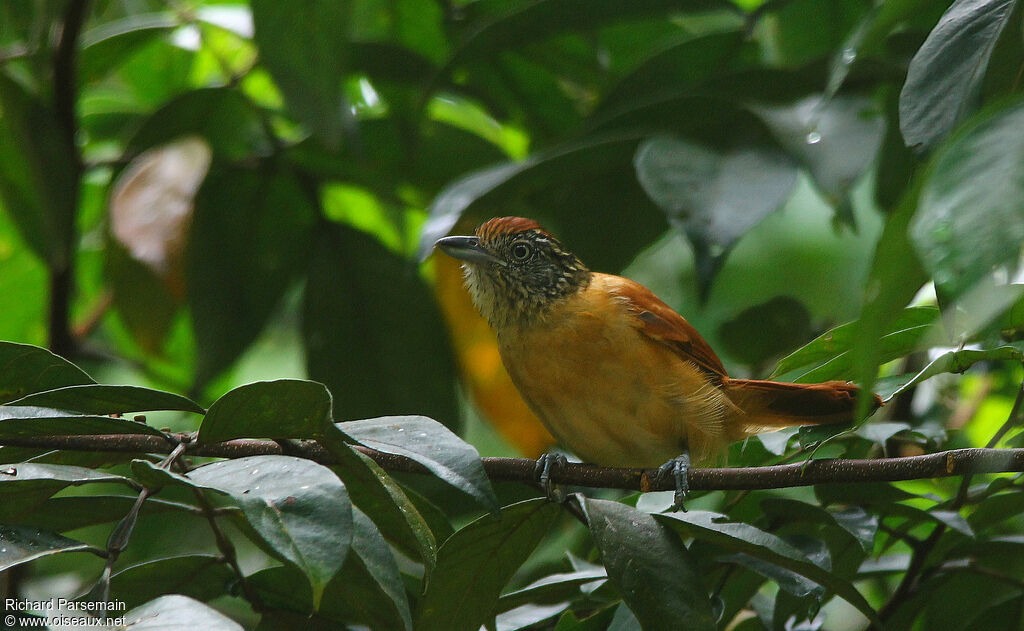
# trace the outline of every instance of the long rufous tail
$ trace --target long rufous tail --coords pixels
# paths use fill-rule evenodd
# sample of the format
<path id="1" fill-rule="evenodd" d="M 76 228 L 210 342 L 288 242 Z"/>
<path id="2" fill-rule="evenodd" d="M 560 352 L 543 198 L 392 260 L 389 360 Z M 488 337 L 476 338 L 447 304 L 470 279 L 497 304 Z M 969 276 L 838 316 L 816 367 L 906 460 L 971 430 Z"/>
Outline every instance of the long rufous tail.
<path id="1" fill-rule="evenodd" d="M 722 385 L 724 392 L 733 404 L 745 413 L 744 418 L 748 433 L 771 431 L 790 426 L 844 423 L 853 421 L 860 389 L 851 383 L 836 381 L 812 384 L 805 384 L 726 378 Z M 882 404 L 881 399 L 874 394 L 876 408 Z"/>

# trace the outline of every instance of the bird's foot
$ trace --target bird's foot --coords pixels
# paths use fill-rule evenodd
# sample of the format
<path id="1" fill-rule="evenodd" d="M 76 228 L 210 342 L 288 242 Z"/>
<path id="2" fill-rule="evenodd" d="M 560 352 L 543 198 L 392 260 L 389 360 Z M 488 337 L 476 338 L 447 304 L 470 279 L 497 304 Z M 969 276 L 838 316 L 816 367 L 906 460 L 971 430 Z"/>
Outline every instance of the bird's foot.
<path id="1" fill-rule="evenodd" d="M 691 464 L 690 456 L 688 452 L 684 452 L 679 456 L 667 462 L 658 469 L 660 479 L 664 480 L 667 476 L 671 475 L 675 486 L 672 509 L 675 511 L 687 512 L 683 502 L 689 492 L 689 471 Z"/>
<path id="2" fill-rule="evenodd" d="M 552 472 L 556 472 L 562 470 L 568 462 L 566 456 L 557 452 L 549 452 L 542 455 L 537 459 L 535 467 L 535 474 L 548 499 L 554 502 L 561 503 L 565 501 L 566 497 L 564 489 L 552 481 L 551 476 Z"/>

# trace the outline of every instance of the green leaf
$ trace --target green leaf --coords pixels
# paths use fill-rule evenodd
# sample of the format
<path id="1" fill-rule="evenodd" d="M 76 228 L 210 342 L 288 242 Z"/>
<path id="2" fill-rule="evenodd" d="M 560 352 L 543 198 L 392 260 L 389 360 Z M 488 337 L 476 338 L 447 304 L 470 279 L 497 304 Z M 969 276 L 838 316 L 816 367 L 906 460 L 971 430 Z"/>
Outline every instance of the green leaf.
<path id="1" fill-rule="evenodd" d="M 117 521 L 132 509 L 137 500 L 137 496 L 119 495 L 84 495 L 86 496 L 52 497 L 37 506 L 26 502 L 7 502 L 0 510 L 0 521 L 41 527 L 57 532 L 64 532 L 80 528 Z M 140 515 L 169 513 L 173 511 L 194 513 L 197 509 L 190 505 L 149 497 L 143 505 Z"/>
<path id="2" fill-rule="evenodd" d="M 116 483 L 134 486 L 130 478 L 77 466 L 50 464 L 22 463 L 0 465 L 0 497 L 4 500 L 3 504 L 12 508 L 25 509 L 35 503 L 40 503 L 57 492 L 69 486 L 77 486 L 94 483 Z M 0 515 L 7 516 L 3 511 Z"/>
<path id="3" fill-rule="evenodd" d="M 435 563 L 437 545 L 435 536 L 424 517 L 399 485 L 373 460 L 352 448 L 346 435 L 332 425 L 318 440 L 341 464 L 333 468 L 344 482 L 354 504 L 371 517 L 386 537 L 393 542 L 409 556 L 420 558 L 428 569 Z"/>
<path id="4" fill-rule="evenodd" d="M 813 581 L 773 563 L 742 553 L 737 553 L 720 557 L 718 561 L 733 563 L 747 568 L 767 578 L 779 586 L 779 588 L 799 598 L 811 596 L 816 599 L 822 598 L 825 592 L 824 588 Z"/>
<path id="5" fill-rule="evenodd" d="M 334 396 L 335 419 L 367 418 L 395 412 L 416 412 L 453 424 L 460 418 L 455 393 L 455 367 L 447 334 L 434 298 L 413 263 L 395 254 L 367 233 L 344 226 L 324 226 L 312 251 L 303 253 L 311 262 L 304 296 L 303 331 L 309 377 L 325 383 Z"/>
<path id="6" fill-rule="evenodd" d="M 4 525 L 0 524 L 0 571 L 47 556 L 64 552 L 85 551 L 96 551 L 87 544 L 64 537 L 58 534 L 33 527 L 25 526 Z"/>
<path id="7" fill-rule="evenodd" d="M 722 342 L 722 349 L 730 356 L 751 366 L 757 366 L 769 359 L 774 358 L 806 341 L 812 334 L 811 314 L 801 301 L 789 296 L 776 296 L 765 302 L 746 308 L 719 326 L 718 335 Z"/>
<path id="8" fill-rule="evenodd" d="M 687 236 L 694 248 L 703 295 L 707 295 L 711 281 L 735 242 L 766 217 L 780 208 L 789 196 L 796 182 L 797 172 L 795 164 L 782 152 L 768 147 L 747 146 L 723 150 L 675 137 L 659 136 L 646 141 L 638 148 L 634 161 L 637 177 L 647 194 Z"/>
<path id="9" fill-rule="evenodd" d="M 556 573 L 545 576 L 519 589 L 503 594 L 499 600 L 498 607 L 499 612 L 508 611 L 529 603 L 540 603 L 544 604 L 575 600 L 582 595 L 580 586 L 602 584 L 607 578 L 607 572 L 605 568 L 599 567 L 564 573 Z"/>
<path id="10" fill-rule="evenodd" d="M 851 350 L 854 345 L 858 322 L 851 322 L 831 329 L 779 361 L 771 377 L 775 378 L 791 372 L 797 373 L 797 379 L 806 381 L 849 378 L 852 363 Z M 879 352 L 879 364 L 911 353 L 919 348 L 922 341 L 938 319 L 939 309 L 929 306 L 905 308 L 895 320 L 888 331 L 876 341 Z"/>
<path id="11" fill-rule="evenodd" d="M 89 435 L 116 434 L 145 434 L 157 436 L 164 436 L 160 430 L 144 423 L 132 420 L 103 416 L 75 415 L 59 410 L 38 407 L 5 405 L 0 407 L 0 436 Z"/>
<path id="12" fill-rule="evenodd" d="M 306 576 L 313 590 L 314 607 L 318 608 L 324 588 L 341 567 L 349 550 L 352 538 L 352 509 L 345 487 L 330 469 L 309 460 L 287 456 L 251 456 L 232 460 L 211 463 L 194 469 L 185 476 L 157 468 L 147 461 L 133 460 L 133 471 L 137 474 L 148 469 L 150 475 L 159 475 L 164 483 L 178 483 L 216 491 L 230 496 L 237 502 L 249 524 L 273 553 L 298 567 Z"/>
<path id="13" fill-rule="evenodd" d="M 436 240 L 448 234 L 465 212 L 479 204 L 497 205 L 522 196 L 527 191 L 551 185 L 555 182 L 574 179 L 589 173 L 599 172 L 610 164 L 627 164 L 643 134 L 632 132 L 594 137 L 570 143 L 532 155 L 523 161 L 505 163 L 474 172 L 456 181 L 441 191 L 430 206 L 428 219 L 422 230 L 419 251 L 420 258 L 425 258 L 431 254 Z"/>
<path id="14" fill-rule="evenodd" d="M 74 411 L 89 414 L 116 414 L 145 411 L 166 410 L 182 411 L 203 414 L 204 409 L 189 399 L 180 395 L 148 388 L 122 385 L 84 384 L 52 389 L 26 396 L 14 401 L 9 405 L 46 407 Z"/>
<path id="15" fill-rule="evenodd" d="M 180 595 L 164 595 L 124 614 L 125 621 L 124 628 L 134 631 L 194 631 L 199 628 L 208 631 L 244 631 L 242 626 L 214 609 L 189 597 Z"/>
<path id="16" fill-rule="evenodd" d="M 921 188 L 919 208 L 910 225 L 909 234 L 914 247 L 938 287 L 953 297 L 972 287 L 990 273 L 993 267 L 1017 261 L 1024 238 L 1024 183 L 1009 175 L 1024 168 L 1024 102 L 1019 102 L 994 110 L 976 120 L 937 153 Z"/>
<path id="17" fill-rule="evenodd" d="M 950 6 L 911 61 L 900 97 L 900 126 L 907 145 L 929 150 L 947 136 L 954 127 L 972 109 L 994 48 L 1016 5 L 1016 0 L 957 0 Z"/>
<path id="18" fill-rule="evenodd" d="M 871 552 L 879 524 L 878 517 L 859 507 L 850 507 L 837 511 L 830 511 L 810 503 L 784 498 L 768 498 L 761 502 L 760 507 L 767 515 L 784 519 L 802 519 L 839 527 L 857 541 L 865 552 Z"/>
<path id="19" fill-rule="evenodd" d="M 280 439 L 299 438 L 313 438 L 322 432 L 325 425 L 331 422 L 332 397 L 323 384 L 311 381 L 292 379 L 249 383 L 229 391 L 214 402 L 207 413 L 199 430 L 197 443 L 214 443 L 243 437 Z"/>
<path id="20" fill-rule="evenodd" d="M 820 95 L 806 98 L 788 106 L 757 106 L 752 109 L 763 118 L 782 146 L 806 167 L 818 188 L 837 212 L 837 218 L 852 225 L 853 217 L 849 197 L 850 189 L 874 158 L 883 138 L 885 123 L 869 97 L 839 96 L 826 101 Z"/>
<path id="21" fill-rule="evenodd" d="M 1012 361 L 1019 362 L 1024 361 L 1024 341 L 992 348 L 975 350 L 967 349 L 946 352 L 933 360 L 919 372 L 897 388 L 887 399 L 891 399 L 905 390 L 934 376 L 946 373 L 962 373 L 976 363 L 984 361 Z"/>
<path id="22" fill-rule="evenodd" d="M 216 155 L 227 160 L 239 161 L 269 154 L 272 147 L 255 107 L 238 91 L 227 88 L 204 88 L 187 92 L 171 100 L 151 114 L 141 125 L 128 142 L 127 152 L 131 155 L 189 136 L 199 136 L 206 140 Z"/>
<path id="23" fill-rule="evenodd" d="M 675 528 L 685 535 L 713 543 L 726 549 L 747 554 L 763 561 L 774 564 L 805 577 L 834 592 L 856 608 L 881 627 L 875 611 L 859 592 L 849 583 L 815 564 L 800 551 L 776 536 L 745 523 L 725 521 L 728 517 L 707 511 L 690 511 L 686 513 L 659 514 L 653 517 Z"/>
<path id="24" fill-rule="evenodd" d="M 696 631 L 716 629 L 708 593 L 699 576 L 694 562 L 680 540 L 650 515 L 620 503 L 604 500 L 584 499 L 581 504 L 585 512 L 593 540 L 600 552 L 610 580 L 644 628 L 652 631 L 684 628 Z"/>
<path id="25" fill-rule="evenodd" d="M 461 439 L 442 424 L 423 416 L 393 416 L 339 423 L 337 427 L 365 446 L 382 452 L 405 456 L 422 464 L 443 481 L 472 496 L 489 510 L 496 511 L 499 505 L 476 448 Z"/>
<path id="26" fill-rule="evenodd" d="M 914 523 L 929 521 L 944 525 L 973 539 L 975 535 L 969 523 L 958 513 L 954 511 L 932 510 L 924 510 L 905 504 L 893 503 L 881 509 L 886 513 L 905 518 Z"/>
<path id="27" fill-rule="evenodd" d="M 204 601 L 229 593 L 231 584 L 237 580 L 232 570 L 219 556 L 211 554 L 185 554 L 151 559 L 122 568 L 112 575 L 110 585 L 111 600 L 126 603 L 125 607 L 134 607 L 164 594 L 173 593 Z"/>
<path id="28" fill-rule="evenodd" d="M 0 341 L 0 403 L 6 403 L 20 398 L 26 395 L 65 386 L 96 383 L 89 376 L 75 365 L 45 349 L 35 346 L 4 341 Z"/>
<path id="29" fill-rule="evenodd" d="M 259 48 L 260 59 L 281 89 L 288 107 L 298 120 L 304 123 L 330 147 L 338 148 L 344 134 L 346 104 L 343 96 L 341 82 L 346 71 L 352 7 L 348 4 L 327 0 L 300 0 L 283 4 L 274 0 L 254 0 L 251 5 L 255 33 L 254 39 Z"/>
<path id="30" fill-rule="evenodd" d="M 67 259 L 70 250 L 78 191 L 77 174 L 71 150 L 54 113 L 41 99 L 31 94 L 4 72 L 0 72 L 0 196 L 26 244 L 52 269 L 65 269 L 69 263 Z"/>
<path id="31" fill-rule="evenodd" d="M 561 509 L 545 499 L 531 499 L 505 507 L 499 516 L 489 514 L 475 520 L 452 535 L 439 549 L 437 563 L 427 576 L 425 591 L 417 606 L 415 628 L 419 631 L 475 631 L 493 615 L 500 591 L 553 525 Z"/>
<path id="32" fill-rule="evenodd" d="M 99 80 L 122 63 L 148 41 L 182 25 L 180 20 L 171 12 L 129 14 L 122 18 L 111 20 L 84 31 L 80 36 L 79 81 L 83 86 Z"/>
<path id="33" fill-rule="evenodd" d="M 815 494 L 822 505 L 837 504 L 851 504 L 876 506 L 921 497 L 903 490 L 889 483 L 880 483 L 870 482 L 852 485 L 848 484 L 824 484 L 815 486 Z"/>
<path id="34" fill-rule="evenodd" d="M 309 256 L 308 249 L 314 223 L 314 211 L 299 180 L 289 173 L 275 170 L 261 171 L 239 168 L 211 170 L 197 198 L 186 263 L 189 299 L 198 353 L 197 382 L 203 384 L 233 362 L 259 334 L 291 282 L 303 268 Z"/>

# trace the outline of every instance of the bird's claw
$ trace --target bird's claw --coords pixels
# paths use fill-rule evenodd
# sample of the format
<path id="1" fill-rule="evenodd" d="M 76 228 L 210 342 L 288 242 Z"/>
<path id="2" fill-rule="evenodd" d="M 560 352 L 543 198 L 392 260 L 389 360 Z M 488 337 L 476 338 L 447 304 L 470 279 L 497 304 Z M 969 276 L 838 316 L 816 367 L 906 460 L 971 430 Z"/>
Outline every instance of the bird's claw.
<path id="1" fill-rule="evenodd" d="M 566 495 L 563 488 L 552 481 L 551 476 L 552 472 L 562 470 L 568 462 L 566 456 L 560 453 L 554 452 L 549 452 L 540 456 L 536 462 L 535 469 L 535 474 L 548 499 L 554 502 L 561 503 L 565 501 Z"/>
<path id="2" fill-rule="evenodd" d="M 674 493 L 672 510 L 686 512 L 684 501 L 689 491 L 689 479 L 688 479 L 691 462 L 689 454 L 685 452 L 683 454 L 667 462 L 658 469 L 660 479 L 664 480 L 667 476 L 671 475 L 674 482 Z"/>

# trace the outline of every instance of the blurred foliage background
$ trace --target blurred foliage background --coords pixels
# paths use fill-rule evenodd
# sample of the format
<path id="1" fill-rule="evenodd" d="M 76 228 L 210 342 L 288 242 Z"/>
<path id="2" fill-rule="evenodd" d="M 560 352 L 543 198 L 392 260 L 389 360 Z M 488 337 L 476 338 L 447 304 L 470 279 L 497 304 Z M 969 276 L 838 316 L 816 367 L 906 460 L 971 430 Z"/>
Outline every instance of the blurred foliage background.
<path id="1" fill-rule="evenodd" d="M 433 240 L 501 214 L 536 218 L 595 270 L 623 274 L 646 284 L 696 326 L 737 376 L 854 380 L 893 399 L 875 422 L 820 449 L 815 456 L 917 453 L 947 446 L 984 446 L 1009 416 L 1021 377 L 1019 334 L 1024 318 L 1017 272 L 1024 232 L 1024 107 L 1019 98 L 1024 52 L 1019 2 L 894 0 L 329 0 L 224 2 L 189 0 L 44 0 L 0 3 L 0 339 L 47 346 L 105 383 L 134 383 L 187 393 L 205 406 L 235 385 L 260 379 L 307 376 L 330 387 L 337 420 L 420 413 L 454 428 L 487 455 L 540 454 L 551 442 L 504 375 L 490 332 L 471 307 L 456 263 L 430 254 Z M 733 461 L 751 465 L 784 459 L 792 432 L 734 448 Z M 902 511 L 888 543 L 907 555 L 936 522 Z M 873 570 L 872 602 L 882 603 L 897 587 L 904 565 Z M 923 481 L 903 486 L 949 510 L 956 484 Z M 980 582 L 969 593 L 993 608 L 1024 604 L 1021 578 L 1012 570 L 1013 597 L 991 599 Z M 807 451 L 823 437 L 801 432 L 788 451 Z M 817 610 L 787 602 L 783 610 L 812 624 Z M 195 421 L 167 415 L 172 429 L 195 430 Z M 993 628 L 966 616 L 956 628 Z M 1001 432 L 992 445 L 1012 444 L 1015 432 Z"/>

